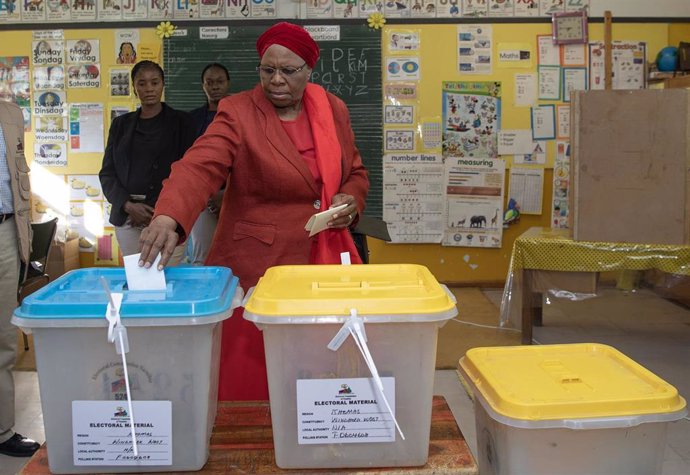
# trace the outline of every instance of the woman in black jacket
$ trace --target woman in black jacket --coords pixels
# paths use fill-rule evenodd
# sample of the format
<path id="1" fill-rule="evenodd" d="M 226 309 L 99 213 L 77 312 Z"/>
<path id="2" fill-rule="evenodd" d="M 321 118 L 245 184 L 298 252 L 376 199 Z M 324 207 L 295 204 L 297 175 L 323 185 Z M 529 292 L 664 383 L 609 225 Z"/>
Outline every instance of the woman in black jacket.
<path id="1" fill-rule="evenodd" d="M 101 170 L 99 175 L 105 197 L 111 204 L 110 222 L 115 226 L 115 233 L 123 256 L 139 253 L 139 236 L 142 229 L 149 224 L 155 204 L 162 188 L 162 182 L 169 176 L 171 164 L 181 158 L 196 138 L 194 123 L 188 113 L 171 108 L 161 101 L 164 85 L 164 72 L 159 65 L 151 61 L 141 61 L 133 67 L 131 74 L 135 94 L 142 104 L 138 110 L 115 118 L 111 124 Z M 174 264 L 179 262 L 184 253 L 184 245 L 176 248 Z"/>

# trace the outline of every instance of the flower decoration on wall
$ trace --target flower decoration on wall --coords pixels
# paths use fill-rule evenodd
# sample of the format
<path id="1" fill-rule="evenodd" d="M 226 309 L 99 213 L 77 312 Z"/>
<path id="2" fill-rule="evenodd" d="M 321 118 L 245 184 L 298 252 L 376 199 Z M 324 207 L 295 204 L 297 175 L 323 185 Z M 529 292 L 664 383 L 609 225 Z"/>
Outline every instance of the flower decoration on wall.
<path id="1" fill-rule="evenodd" d="M 161 39 L 170 38 L 177 27 L 173 25 L 168 21 L 162 21 L 156 28 L 156 32 L 157 36 Z"/>
<path id="2" fill-rule="evenodd" d="M 369 27 L 375 29 L 381 29 L 386 22 L 386 20 L 383 14 L 379 12 L 374 13 L 370 14 L 367 20 Z"/>

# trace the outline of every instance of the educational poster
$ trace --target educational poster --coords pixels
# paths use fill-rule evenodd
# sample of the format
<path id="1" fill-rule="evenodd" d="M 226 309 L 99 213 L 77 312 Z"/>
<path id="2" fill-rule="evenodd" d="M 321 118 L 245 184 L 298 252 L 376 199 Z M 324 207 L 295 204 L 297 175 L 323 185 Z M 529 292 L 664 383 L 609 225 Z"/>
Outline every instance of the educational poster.
<path id="1" fill-rule="evenodd" d="M 388 101 L 409 100 L 417 99 L 417 83 L 394 83 L 384 85 L 384 99 Z"/>
<path id="2" fill-rule="evenodd" d="M 215 20 L 216 19 L 225 17 L 225 13 L 223 10 L 223 5 L 225 2 L 225 0 L 204 0 L 199 6 L 199 16 L 203 19 Z"/>
<path id="3" fill-rule="evenodd" d="M 97 40 L 67 40 L 67 63 L 100 63 L 101 59 L 101 54 L 99 46 L 100 42 Z"/>
<path id="4" fill-rule="evenodd" d="M 534 105 L 537 100 L 537 76 L 533 73 L 519 73 L 514 75 L 514 100 L 513 105 L 516 107 L 528 107 Z"/>
<path id="5" fill-rule="evenodd" d="M 194 0 L 175 0 L 173 3 L 173 16 L 176 20 L 189 19 L 199 19 L 199 2 Z"/>
<path id="6" fill-rule="evenodd" d="M 45 166 L 65 167 L 67 164 L 66 143 L 34 143 L 34 157 L 33 162 L 40 165 Z"/>
<path id="7" fill-rule="evenodd" d="M 521 154 L 517 154 L 513 156 L 513 165 L 546 165 L 546 141 L 536 141 L 532 143 L 532 152 Z"/>
<path id="8" fill-rule="evenodd" d="M 480 17 L 487 16 L 488 12 L 488 4 L 492 0 L 462 0 L 462 15 L 466 17 Z"/>
<path id="9" fill-rule="evenodd" d="M 122 0 L 122 17 L 123 21 L 143 20 L 148 18 L 148 0 Z M 107 2 L 111 0 L 109 0 L 102 0 Z"/>
<path id="10" fill-rule="evenodd" d="M 170 1 L 161 1 L 151 0 L 148 6 L 148 20 L 168 20 L 173 19 L 172 6 Z M 247 13 L 249 8 L 247 4 L 248 0 L 244 0 L 245 5 L 247 8 Z M 234 1 L 235 0 L 228 0 L 228 5 Z M 226 14 L 227 16 L 227 9 Z"/>
<path id="11" fill-rule="evenodd" d="M 550 16 L 555 13 L 560 13 L 565 11 L 564 0 L 539 0 L 540 16 Z"/>
<path id="12" fill-rule="evenodd" d="M 532 17 L 539 16 L 539 0 L 514 0 L 514 16 L 519 17 Z"/>
<path id="13" fill-rule="evenodd" d="M 33 114 L 36 116 L 48 115 L 59 116 L 66 115 L 67 112 L 66 107 L 66 95 L 64 91 L 49 90 L 51 91 L 37 92 L 33 95 Z"/>
<path id="14" fill-rule="evenodd" d="M 41 0 L 23 0 L 19 2 L 21 9 L 21 16 L 23 21 L 28 23 L 41 22 L 45 21 L 46 19 L 45 3 Z"/>
<path id="15" fill-rule="evenodd" d="M 590 0 L 565 0 L 565 12 L 575 12 L 584 10 L 589 12 Z"/>
<path id="16" fill-rule="evenodd" d="M 494 17 L 505 17 L 514 16 L 513 2 L 510 0 L 488 0 L 488 12 L 489 16 Z"/>
<path id="17" fill-rule="evenodd" d="M 334 0 L 334 10 L 333 14 L 334 18 L 357 18 L 358 16 L 357 0 Z"/>
<path id="18" fill-rule="evenodd" d="M 587 65 L 586 58 L 586 44 L 566 44 L 561 46 L 561 66 L 575 66 L 584 67 Z"/>
<path id="19" fill-rule="evenodd" d="M 646 87 L 646 43 L 635 41 L 612 41 L 612 89 L 642 89 Z M 590 89 L 605 89 L 604 81 L 605 77 L 604 66 L 604 42 L 590 42 L 589 51 Z"/>
<path id="20" fill-rule="evenodd" d="M 8 57 L 0 57 L 0 100 L 13 102 L 21 107 L 28 107 L 30 104 L 30 86 L 29 57 L 25 56 L 12 56 Z"/>
<path id="21" fill-rule="evenodd" d="M 494 157 L 498 156 L 497 139 L 497 133 L 500 128 L 501 102 L 501 82 L 443 82 L 442 121 L 444 127 L 443 132 L 443 157 Z"/>
<path id="22" fill-rule="evenodd" d="M 62 40 L 46 39 L 41 39 L 43 40 L 32 41 L 32 65 L 44 65 L 48 66 L 55 65 L 62 65 L 64 61 L 64 43 Z"/>
<path id="23" fill-rule="evenodd" d="M 444 172 L 442 160 L 440 154 L 386 154 L 383 158 L 383 219 L 386 223 L 393 243 L 441 243 L 444 226 L 443 210 L 444 206 L 444 191 L 442 187 Z"/>
<path id="24" fill-rule="evenodd" d="M 98 7 L 98 19 L 101 21 L 106 21 L 121 20 L 123 13 L 123 0 L 100 0 Z M 128 1 L 129 4 L 135 3 L 135 1 Z"/>
<path id="25" fill-rule="evenodd" d="M 70 200 L 99 200 L 103 199 L 100 181 L 98 175 L 67 175 L 67 181 L 69 188 L 70 196 Z"/>
<path id="26" fill-rule="evenodd" d="M 63 66 L 34 66 L 33 71 L 33 90 L 39 90 L 56 89 L 61 90 L 65 90 L 65 75 Z"/>
<path id="27" fill-rule="evenodd" d="M 420 37 L 421 33 L 419 30 L 413 31 L 403 31 L 393 30 L 389 32 L 388 43 L 388 48 L 391 53 L 402 52 L 409 54 L 411 52 L 415 52 L 419 51 L 420 43 Z"/>
<path id="28" fill-rule="evenodd" d="M 476 159 L 452 158 L 445 161 L 445 181 L 446 195 L 445 228 L 442 245 L 447 246 L 480 247 L 501 248 L 503 225 L 502 221 L 505 171 L 505 161 L 501 159 L 484 158 Z"/>
<path id="29" fill-rule="evenodd" d="M 460 10 L 461 4 L 460 5 L 461 0 L 437 0 L 436 11 L 437 9 L 437 18 L 452 18 L 459 17 L 461 12 Z"/>
<path id="30" fill-rule="evenodd" d="M 306 18 L 311 19 L 316 19 L 331 18 L 333 14 L 333 4 L 334 0 L 306 0 Z"/>
<path id="31" fill-rule="evenodd" d="M 384 148 L 388 151 L 415 151 L 415 135 L 413 129 L 408 129 L 394 130 L 390 129 L 385 131 L 385 139 Z"/>
<path id="32" fill-rule="evenodd" d="M 19 23 L 21 20 L 21 11 L 18 5 L 18 0 L 5 0 L 0 3 L 0 22 L 9 23 Z"/>
<path id="33" fill-rule="evenodd" d="M 102 153 L 104 151 L 103 136 L 103 104 L 99 103 L 74 103 L 70 105 L 69 115 L 70 129 L 70 151 L 79 153 L 90 152 Z"/>
<path id="34" fill-rule="evenodd" d="M 422 120 L 420 124 L 421 132 L 421 137 L 424 149 L 429 151 L 434 150 L 439 150 L 440 152 L 442 141 L 442 125 L 440 122 L 440 118 L 434 118 L 432 119 L 428 119 Z"/>
<path id="35" fill-rule="evenodd" d="M 466 24 L 457 26 L 457 31 L 458 71 L 462 74 L 491 74 L 492 70 L 492 26 L 483 24 L 477 25 Z"/>
<path id="36" fill-rule="evenodd" d="M 563 68 L 563 102 L 571 102 L 571 93 L 574 91 L 582 91 L 587 90 L 587 70 L 584 68 Z"/>
<path id="37" fill-rule="evenodd" d="M 436 18 L 436 0 L 412 0 L 411 15 L 412 18 Z"/>
<path id="38" fill-rule="evenodd" d="M 540 215 L 542 212 L 542 202 L 544 171 L 543 167 L 526 167 L 514 165 L 510 170 L 509 183 L 509 199 L 514 199 L 520 207 L 521 214 L 531 214 Z"/>
<path id="39" fill-rule="evenodd" d="M 553 180 L 552 217 L 551 228 L 568 228 L 569 205 L 570 183 L 570 149 L 569 142 L 565 141 L 558 141 L 556 144 L 556 155 L 554 165 Z"/>
<path id="40" fill-rule="evenodd" d="M 100 88 L 101 84 L 101 76 L 100 65 L 98 64 L 88 63 L 90 64 L 74 64 L 68 65 L 67 72 L 67 86 L 70 88 Z"/>
<path id="41" fill-rule="evenodd" d="M 68 0 L 47 0 L 47 11 L 46 18 L 48 22 L 52 23 L 56 23 L 67 22 L 71 20 L 71 12 L 70 5 Z"/>
<path id="42" fill-rule="evenodd" d="M 394 1 L 386 1 L 384 4 L 384 14 L 386 18 L 406 18 L 410 17 L 410 6 L 411 0 L 396 0 Z"/>
<path id="43" fill-rule="evenodd" d="M 251 16 L 258 18 L 271 18 L 276 16 L 275 0 L 251 0 Z"/>
<path id="44" fill-rule="evenodd" d="M 414 105 L 384 105 L 384 124 L 389 125 L 387 124 L 414 125 Z"/>
<path id="45" fill-rule="evenodd" d="M 95 21 L 97 13 L 96 0 L 73 0 L 71 3 L 71 19 L 76 21 L 81 22 Z"/>
<path id="46" fill-rule="evenodd" d="M 560 100 L 561 82 L 561 68 L 558 66 L 540 66 L 538 68 L 538 98 L 541 100 L 553 100 L 557 101 Z"/>
<path id="47" fill-rule="evenodd" d="M 137 51 L 139 43 L 139 31 L 135 29 L 136 30 L 115 30 L 115 50 L 114 52 L 117 64 L 135 64 L 137 61 Z"/>
<path id="48" fill-rule="evenodd" d="M 36 116 L 34 120 L 34 124 L 35 140 L 40 143 L 65 142 L 68 140 L 69 131 L 68 127 L 67 118 L 63 116 Z"/>
<path id="49" fill-rule="evenodd" d="M 391 81 L 418 81 L 420 78 L 420 64 L 419 57 L 389 57 L 385 59 L 386 63 L 386 80 Z"/>
<path id="50" fill-rule="evenodd" d="M 569 139 L 570 135 L 570 105 L 557 105 L 556 108 L 557 134 L 557 138 L 564 139 Z"/>
<path id="51" fill-rule="evenodd" d="M 537 48 L 538 64 L 545 66 L 560 66 L 560 51 L 558 45 L 554 45 L 551 35 L 537 35 Z"/>
<path id="52" fill-rule="evenodd" d="M 382 0 L 358 0 L 359 8 L 359 16 L 363 18 L 369 17 L 368 16 L 373 13 L 383 13 L 383 4 Z"/>
<path id="53" fill-rule="evenodd" d="M 226 0 L 225 14 L 226 18 L 245 18 L 249 17 L 251 13 L 249 4 L 250 0 Z"/>
<path id="54" fill-rule="evenodd" d="M 110 86 L 110 96 L 114 98 L 128 98 L 131 94 L 130 78 L 131 70 L 123 68 L 112 68 L 109 70 Z"/>
<path id="55" fill-rule="evenodd" d="M 497 66 L 500 68 L 524 68 L 522 69 L 532 68 L 532 53 L 530 43 L 498 43 Z"/>
<path id="56" fill-rule="evenodd" d="M 535 140 L 546 140 L 555 139 L 556 135 L 555 124 L 555 108 L 553 104 L 546 105 L 542 105 L 531 108 L 531 122 L 533 138 Z"/>

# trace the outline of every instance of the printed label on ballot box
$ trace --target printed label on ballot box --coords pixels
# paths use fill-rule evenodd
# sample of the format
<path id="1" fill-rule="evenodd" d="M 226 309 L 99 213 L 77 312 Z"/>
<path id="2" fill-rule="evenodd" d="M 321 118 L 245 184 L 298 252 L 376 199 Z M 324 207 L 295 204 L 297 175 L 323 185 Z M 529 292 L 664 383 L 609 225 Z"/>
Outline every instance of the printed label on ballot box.
<path id="1" fill-rule="evenodd" d="M 395 442 L 396 429 L 393 419 L 377 389 L 373 378 L 346 378 L 344 379 L 319 379 L 297 380 L 298 439 L 300 444 L 357 443 Z M 395 377 L 385 377 L 381 379 L 392 413 L 395 414 Z"/>
<path id="2" fill-rule="evenodd" d="M 132 439 L 131 421 L 127 401 L 72 401 L 73 451 L 74 466 L 120 465 L 129 466 L 172 465 L 172 407 L 170 401 L 133 401 L 134 430 L 137 441 L 137 454 L 135 455 Z"/>

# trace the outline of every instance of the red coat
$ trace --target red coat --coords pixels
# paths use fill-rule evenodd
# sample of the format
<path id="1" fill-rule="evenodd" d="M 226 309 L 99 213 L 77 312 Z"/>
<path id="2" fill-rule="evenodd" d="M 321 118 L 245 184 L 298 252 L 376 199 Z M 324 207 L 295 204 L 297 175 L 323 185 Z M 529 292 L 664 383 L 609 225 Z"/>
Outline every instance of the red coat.
<path id="1" fill-rule="evenodd" d="M 155 215 L 168 215 L 177 221 L 188 236 L 199 213 L 205 206 L 209 197 L 226 182 L 221 214 L 206 264 L 230 267 L 245 291 L 256 284 L 268 267 L 283 264 L 308 264 L 313 238 L 309 238 L 303 227 L 308 219 L 319 207 L 320 191 L 307 165 L 285 132 L 273 105 L 266 99 L 259 84 L 252 90 L 233 95 L 222 100 L 215 118 L 204 135 L 198 139 L 181 160 L 173 164 L 170 178 L 166 180 L 155 209 Z M 243 367 L 248 371 L 266 373 L 260 334 L 253 325 L 235 315 L 225 324 L 221 369 L 220 399 L 265 399 L 263 392 L 237 394 L 233 388 L 224 389 L 230 363 L 233 370 Z M 334 95 L 328 94 L 342 151 L 342 183 L 339 191 L 355 197 L 359 212 L 363 211 L 369 184 L 366 172 L 355 144 L 346 105 Z M 251 385 L 248 374 L 226 383 L 241 385 L 244 391 Z M 247 355 L 253 361 L 244 361 Z"/>

